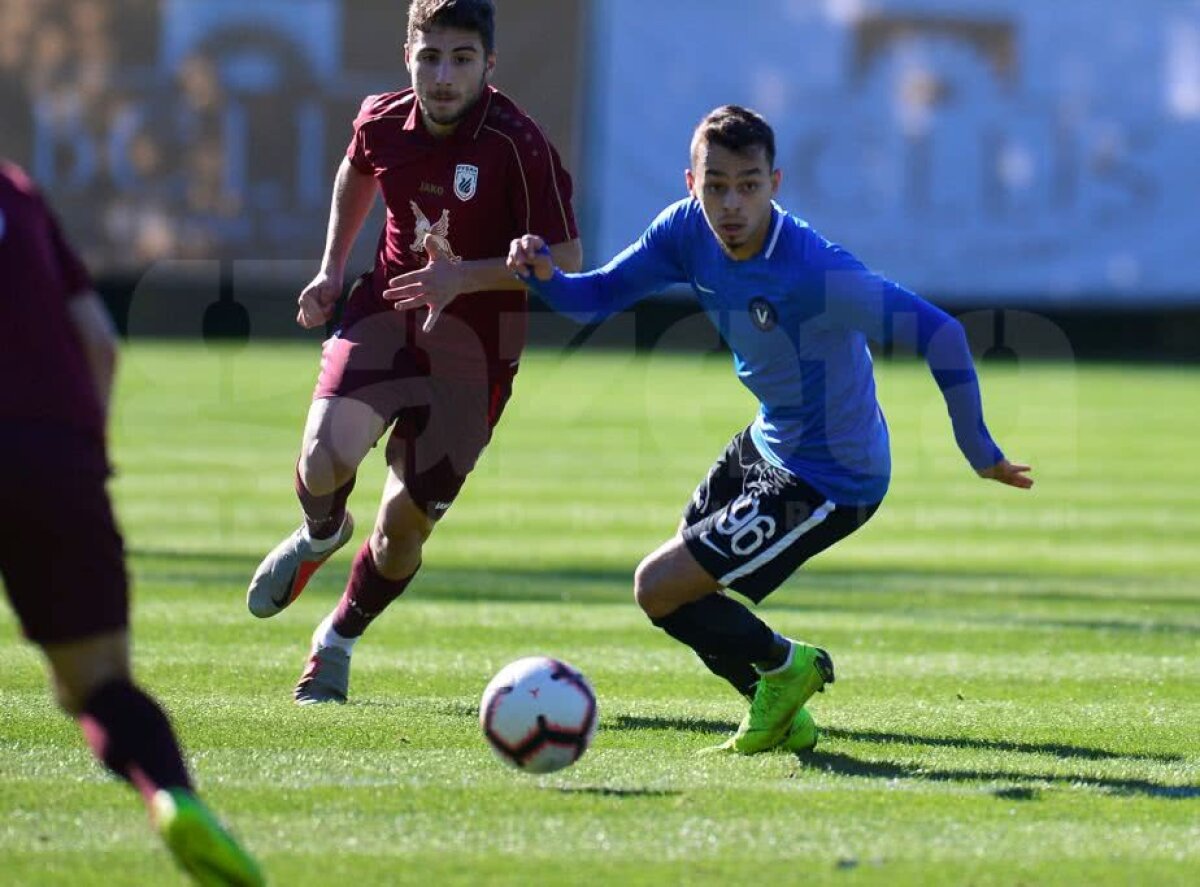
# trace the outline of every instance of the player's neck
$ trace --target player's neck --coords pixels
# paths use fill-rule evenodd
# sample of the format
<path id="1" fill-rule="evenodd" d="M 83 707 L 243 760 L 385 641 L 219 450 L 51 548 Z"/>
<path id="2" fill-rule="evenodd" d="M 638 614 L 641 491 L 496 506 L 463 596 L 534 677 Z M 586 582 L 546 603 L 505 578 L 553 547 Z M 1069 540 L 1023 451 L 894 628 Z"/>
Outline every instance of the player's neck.
<path id="1" fill-rule="evenodd" d="M 475 112 L 484 96 L 484 90 L 481 90 L 455 121 L 447 123 L 439 123 L 433 120 L 430 115 L 426 113 L 425 108 L 418 103 L 418 110 L 425 130 L 433 137 L 439 139 L 447 138 L 456 132 L 460 125 Z"/>

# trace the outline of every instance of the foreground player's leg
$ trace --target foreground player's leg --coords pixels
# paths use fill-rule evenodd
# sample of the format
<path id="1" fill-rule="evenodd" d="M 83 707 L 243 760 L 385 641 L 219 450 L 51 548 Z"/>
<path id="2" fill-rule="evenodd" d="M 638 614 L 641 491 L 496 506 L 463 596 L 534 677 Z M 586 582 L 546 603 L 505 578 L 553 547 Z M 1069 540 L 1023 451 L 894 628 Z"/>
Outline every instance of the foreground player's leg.
<path id="1" fill-rule="evenodd" d="M 642 561 L 635 577 L 635 594 L 641 607 L 656 625 L 697 652 L 705 662 L 716 657 L 736 657 L 752 664 L 760 675 L 749 712 L 731 741 L 733 751 L 750 754 L 779 745 L 789 734 L 798 711 L 811 696 L 834 678 L 832 663 L 826 651 L 779 636 L 747 608 L 723 594 L 715 579 L 696 561 L 678 535 Z"/>
<path id="2" fill-rule="evenodd" d="M 261 618 L 274 616 L 292 603 L 301 593 L 312 576 L 329 557 L 349 541 L 353 533 L 353 520 L 345 506 L 354 486 L 357 467 L 384 430 L 384 421 L 370 405 L 348 398 L 336 397 L 315 400 L 310 408 L 295 479 L 296 490 L 304 515 L 304 523 L 271 551 L 258 567 L 248 589 L 247 603 L 251 613 Z"/>
<path id="3" fill-rule="evenodd" d="M 350 661 L 354 646 L 370 624 L 407 588 L 420 567 L 422 546 L 433 530 L 434 523 L 413 501 L 400 478 L 399 469 L 391 469 L 374 531 L 355 557 L 348 583 L 337 606 L 316 628 L 307 663 L 293 694 L 297 704 L 345 702 L 348 696 Z"/>
<path id="4" fill-rule="evenodd" d="M 231 885 L 249 887 L 265 883 L 259 868 L 196 796 L 168 719 L 156 703 L 129 680 L 127 635 L 122 632 L 70 643 L 45 645 L 44 649 L 51 666 L 60 705 L 75 717 L 96 758 L 110 771 L 136 788 L 142 794 L 154 825 L 180 865 L 201 885 Z"/>
<path id="5" fill-rule="evenodd" d="M 160 790 L 154 797 L 152 806 L 155 825 L 177 862 L 197 883 L 207 887 L 256 887 L 266 882 L 256 862 L 239 845 L 198 797 L 189 791 L 177 788 Z"/>

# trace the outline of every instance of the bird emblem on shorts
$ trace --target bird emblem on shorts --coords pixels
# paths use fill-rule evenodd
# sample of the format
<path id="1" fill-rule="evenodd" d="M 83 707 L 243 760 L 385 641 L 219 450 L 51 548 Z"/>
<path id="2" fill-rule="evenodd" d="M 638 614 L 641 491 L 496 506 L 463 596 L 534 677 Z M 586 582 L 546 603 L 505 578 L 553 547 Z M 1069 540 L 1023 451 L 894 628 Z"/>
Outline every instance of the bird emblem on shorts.
<path id="1" fill-rule="evenodd" d="M 425 239 L 428 234 L 450 260 L 457 261 L 460 257 L 455 254 L 449 240 L 450 215 L 448 209 L 443 209 L 440 218 L 436 223 L 431 225 L 430 221 L 415 201 L 410 201 L 410 205 L 414 213 L 415 223 L 414 239 L 409 249 L 415 253 L 425 253 Z"/>

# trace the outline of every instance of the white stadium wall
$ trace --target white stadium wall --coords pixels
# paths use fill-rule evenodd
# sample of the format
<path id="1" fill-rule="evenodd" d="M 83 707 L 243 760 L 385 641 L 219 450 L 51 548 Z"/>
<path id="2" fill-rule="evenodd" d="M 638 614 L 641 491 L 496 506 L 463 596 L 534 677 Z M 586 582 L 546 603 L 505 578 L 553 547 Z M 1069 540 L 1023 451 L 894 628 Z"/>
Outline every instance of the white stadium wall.
<path id="1" fill-rule="evenodd" d="M 585 185 L 590 256 L 605 258 L 629 243 L 664 205 L 682 196 L 689 135 L 702 114 L 720 103 L 744 103 L 765 113 L 777 130 L 783 204 L 878 269 L 914 288 L 965 305 L 1010 303 L 1050 307 L 1179 305 L 1200 303 L 1200 14 L 1197 0 L 975 0 L 747 0 L 734 10 L 723 0 L 600 0 L 593 5 L 592 86 Z"/>

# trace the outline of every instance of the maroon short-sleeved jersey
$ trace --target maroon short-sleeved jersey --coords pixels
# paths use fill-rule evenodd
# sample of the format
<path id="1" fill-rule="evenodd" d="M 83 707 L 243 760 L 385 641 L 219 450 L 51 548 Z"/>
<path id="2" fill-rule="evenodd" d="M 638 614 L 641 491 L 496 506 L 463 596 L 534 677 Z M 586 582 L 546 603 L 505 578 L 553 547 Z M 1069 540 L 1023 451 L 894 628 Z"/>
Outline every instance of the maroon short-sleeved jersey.
<path id="1" fill-rule="evenodd" d="M 428 262 L 423 245 L 426 233 L 440 239 L 441 245 L 463 260 L 505 257 L 511 240 L 531 231 L 555 245 L 578 237 L 572 206 L 572 183 L 555 149 L 537 124 L 504 94 L 489 86 L 451 135 L 440 139 L 427 132 L 413 90 L 366 97 L 359 111 L 347 155 L 354 167 L 377 178 L 387 209 L 387 221 L 380 238 L 370 289 L 362 288 L 345 310 L 344 326 L 393 307 L 381 295 L 391 277 L 423 267 Z M 512 362 L 524 344 L 526 295 L 522 290 L 465 294 L 451 303 L 431 335 L 418 332 L 425 311 L 411 311 L 415 344 L 428 351 L 457 350 L 464 326 L 475 332 L 489 361 Z"/>
<path id="2" fill-rule="evenodd" d="M 27 422 L 66 424 L 103 441 L 104 422 L 96 388 L 81 342 L 68 313 L 68 301 L 91 290 L 92 285 L 85 267 L 65 240 L 58 223 L 30 180 L 18 167 L 0 160 L 0 423 Z"/>

